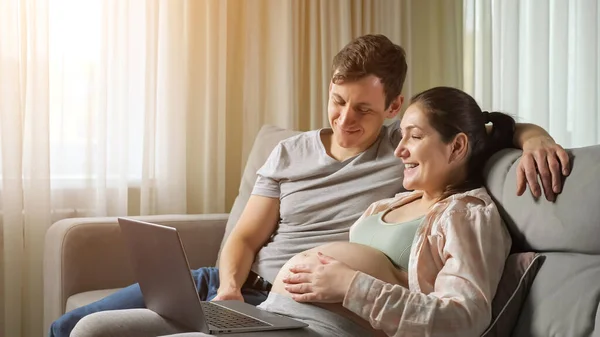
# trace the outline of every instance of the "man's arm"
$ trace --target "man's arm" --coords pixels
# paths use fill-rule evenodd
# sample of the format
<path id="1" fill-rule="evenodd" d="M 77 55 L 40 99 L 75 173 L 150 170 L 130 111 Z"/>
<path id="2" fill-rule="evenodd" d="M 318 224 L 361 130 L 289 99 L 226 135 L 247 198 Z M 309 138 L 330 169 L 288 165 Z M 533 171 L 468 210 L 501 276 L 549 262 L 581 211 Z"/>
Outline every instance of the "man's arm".
<path id="1" fill-rule="evenodd" d="M 550 201 L 555 201 L 555 194 L 561 193 L 562 187 L 562 177 L 567 176 L 570 172 L 570 160 L 568 154 L 560 145 L 556 144 L 553 138 L 542 128 L 534 124 L 524 123 L 517 123 L 513 142 L 516 147 L 523 150 L 523 154 L 519 162 L 517 170 L 517 195 L 523 195 L 527 184 L 535 198 L 539 198 L 541 195 L 540 186 L 537 179 L 537 174 L 539 173 L 546 199 Z M 488 132 L 490 131 L 492 126 L 488 126 Z"/>
<path id="2" fill-rule="evenodd" d="M 278 223 L 280 199 L 274 198 L 252 195 L 249 200 L 238 222 L 232 231 L 223 248 L 220 258 L 219 269 L 220 285 L 217 296 L 214 300 L 225 300 L 230 299 L 243 300 L 241 293 L 241 288 L 248 276 L 251 266 L 258 251 L 270 237 L 275 230 Z"/>

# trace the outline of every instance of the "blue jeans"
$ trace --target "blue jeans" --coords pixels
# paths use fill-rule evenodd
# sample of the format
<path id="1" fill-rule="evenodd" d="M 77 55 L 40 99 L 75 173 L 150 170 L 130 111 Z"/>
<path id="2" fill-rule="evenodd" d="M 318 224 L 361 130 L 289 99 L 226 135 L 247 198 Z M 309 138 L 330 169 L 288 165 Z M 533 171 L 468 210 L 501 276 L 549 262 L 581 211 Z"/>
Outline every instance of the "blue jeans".
<path id="1" fill-rule="evenodd" d="M 52 323 L 49 334 L 50 337 L 68 337 L 75 326 L 84 316 L 100 311 L 126 309 L 145 308 L 145 303 L 138 283 L 117 291 L 117 292 L 98 301 L 68 312 Z M 192 270 L 192 274 L 201 300 L 208 301 L 212 299 L 216 296 L 219 285 L 219 277 L 218 268 L 209 267 Z M 262 303 L 268 297 L 268 292 L 244 287 L 242 292 L 245 302 L 255 305 Z"/>

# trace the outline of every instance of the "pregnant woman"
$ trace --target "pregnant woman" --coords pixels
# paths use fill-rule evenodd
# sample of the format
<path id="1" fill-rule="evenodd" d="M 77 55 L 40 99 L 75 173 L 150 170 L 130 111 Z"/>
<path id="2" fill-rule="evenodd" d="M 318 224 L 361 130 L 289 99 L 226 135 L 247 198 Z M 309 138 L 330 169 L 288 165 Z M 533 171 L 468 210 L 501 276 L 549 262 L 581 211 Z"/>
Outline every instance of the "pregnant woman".
<path id="1" fill-rule="evenodd" d="M 501 220 L 498 210 L 483 186 L 482 169 L 487 159 L 499 149 L 511 146 L 515 123 L 510 116 L 495 112 L 483 112 L 472 97 L 455 88 L 437 87 L 415 95 L 400 124 L 402 139 L 394 154 L 404 162 L 403 187 L 411 191 L 373 203 L 354 224 L 350 232 L 350 242 L 334 242 L 300 253 L 289 260 L 279 272 L 267 299 L 259 308 L 294 318 L 309 323 L 309 328 L 286 331 L 263 332 L 257 335 L 286 336 L 462 336 L 480 336 L 491 321 L 491 304 L 511 246 L 511 239 Z M 78 325 L 71 336 L 111 336 L 112 330 L 118 328 L 121 313 L 101 313 L 111 323 L 86 326 Z M 154 331 L 181 331 L 164 319 L 144 309 L 136 317 L 152 323 Z M 186 333 L 185 336 L 207 336 L 200 333 Z M 492 132 L 488 134 L 485 126 L 492 123 Z"/>
<path id="2" fill-rule="evenodd" d="M 514 120 L 506 114 L 482 112 L 472 97 L 457 89 L 441 87 L 428 90 L 414 97 L 401 122 L 402 140 L 395 153 L 405 164 L 403 185 L 409 192 L 399 194 L 394 198 L 374 203 L 350 229 L 350 242 L 338 242 L 318 247 L 295 256 L 279 272 L 268 300 L 259 306 L 264 309 L 293 317 L 314 319 L 315 336 L 329 329 L 343 335 L 361 336 L 383 332 L 391 336 L 480 336 L 491 321 L 491 304 L 510 249 L 511 239 L 492 200 L 483 186 L 482 167 L 490 155 L 502 148 L 510 146 L 514 128 Z M 493 123 L 492 134 L 486 135 L 485 123 Z M 313 302 L 309 306 L 298 302 Z"/>

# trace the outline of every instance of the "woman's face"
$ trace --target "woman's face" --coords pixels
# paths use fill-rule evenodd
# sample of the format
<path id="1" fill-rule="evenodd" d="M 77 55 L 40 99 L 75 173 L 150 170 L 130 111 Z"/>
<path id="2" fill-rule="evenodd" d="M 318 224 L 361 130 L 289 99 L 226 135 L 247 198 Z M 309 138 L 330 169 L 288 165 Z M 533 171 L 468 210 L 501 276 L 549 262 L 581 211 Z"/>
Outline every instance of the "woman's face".
<path id="1" fill-rule="evenodd" d="M 442 141 L 441 136 L 430 124 L 427 115 L 421 108 L 419 104 L 412 104 L 407 109 L 401 121 L 400 127 L 402 139 L 395 151 L 395 155 L 402 160 L 405 166 L 404 173 L 403 186 L 408 190 L 421 190 L 431 194 L 442 193 L 450 183 L 456 171 L 457 165 L 455 158 L 455 142 L 451 141 L 447 144 Z"/>

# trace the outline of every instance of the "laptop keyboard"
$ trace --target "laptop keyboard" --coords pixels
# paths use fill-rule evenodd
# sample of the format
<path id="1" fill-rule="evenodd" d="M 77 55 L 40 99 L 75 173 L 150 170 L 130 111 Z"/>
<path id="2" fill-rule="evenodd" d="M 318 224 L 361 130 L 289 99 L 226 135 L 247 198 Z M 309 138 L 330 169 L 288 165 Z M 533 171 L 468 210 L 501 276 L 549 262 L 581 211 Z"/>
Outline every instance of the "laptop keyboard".
<path id="1" fill-rule="evenodd" d="M 201 304 L 204 314 L 209 324 L 221 329 L 242 328 L 246 328 L 266 326 L 270 326 L 270 324 L 237 312 L 223 307 L 210 302 L 203 302 Z"/>

